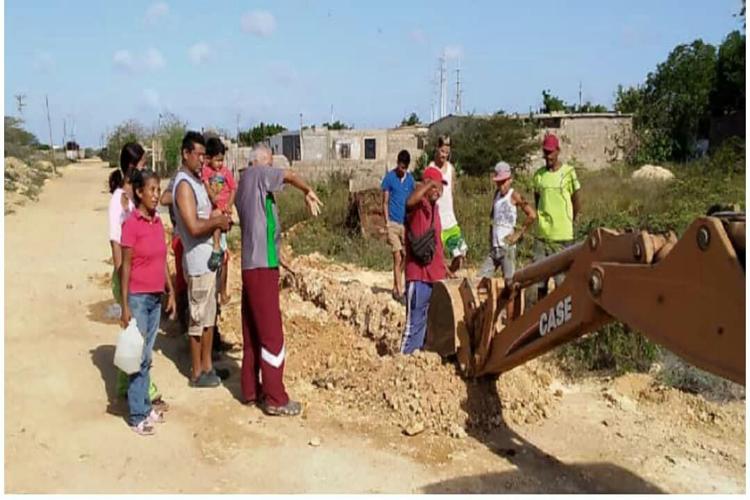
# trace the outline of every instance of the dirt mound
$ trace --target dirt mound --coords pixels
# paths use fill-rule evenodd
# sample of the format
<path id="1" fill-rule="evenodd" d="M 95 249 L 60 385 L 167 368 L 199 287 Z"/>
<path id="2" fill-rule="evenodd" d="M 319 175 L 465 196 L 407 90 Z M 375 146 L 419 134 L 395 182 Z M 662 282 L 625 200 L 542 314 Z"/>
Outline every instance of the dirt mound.
<path id="1" fill-rule="evenodd" d="M 26 200 L 37 198 L 42 186 L 47 179 L 52 176 L 53 169 L 51 162 L 41 160 L 34 163 L 31 167 L 26 163 L 19 159 L 14 157 L 6 157 L 4 161 L 4 181 L 5 201 L 4 206 L 6 214 L 10 212 L 17 206 L 22 206 Z"/>
<path id="2" fill-rule="evenodd" d="M 284 273 L 283 285 L 292 288 L 303 300 L 311 302 L 333 316 L 351 325 L 360 333 L 376 342 L 380 354 L 393 354 L 398 352 L 405 316 L 404 307 L 393 299 L 387 289 L 374 283 L 364 283 L 357 279 L 357 274 L 345 266 L 338 266 L 324 260 L 317 255 L 300 257 L 294 260 L 295 274 Z"/>
<path id="3" fill-rule="evenodd" d="M 465 380 L 457 373 L 454 363 L 444 361 L 435 353 L 419 352 L 412 356 L 380 354 L 372 340 L 361 336 L 347 324 L 308 311 L 305 315 L 297 313 L 296 306 L 301 301 L 294 293 L 286 292 L 282 295 L 285 330 L 290 354 L 289 373 L 292 379 L 306 381 L 341 405 L 367 413 L 368 417 L 396 426 L 408 434 L 417 434 L 423 431 L 460 438 L 473 430 L 484 431 L 501 425 L 506 421 L 517 423 L 533 423 L 550 415 L 556 403 L 549 386 L 552 377 L 540 363 L 532 363 L 502 376 L 496 380 Z"/>
<path id="4" fill-rule="evenodd" d="M 667 181 L 672 179 L 676 176 L 669 170 L 660 166 L 652 165 L 647 164 L 634 171 L 631 177 L 636 180 L 655 181 Z"/>
<path id="5" fill-rule="evenodd" d="M 744 402 L 736 402 L 732 404 L 719 404 L 708 401 L 702 396 L 687 393 L 660 383 L 648 374 L 626 374 L 617 378 L 613 381 L 611 391 L 604 391 L 604 397 L 614 399 L 616 403 L 621 406 L 636 402 L 640 405 L 651 406 L 661 414 L 668 413 L 679 425 L 700 426 L 709 426 L 728 429 L 744 427 L 744 411 L 738 412 L 739 407 L 744 406 Z M 612 392 L 618 394 L 612 398 Z"/>

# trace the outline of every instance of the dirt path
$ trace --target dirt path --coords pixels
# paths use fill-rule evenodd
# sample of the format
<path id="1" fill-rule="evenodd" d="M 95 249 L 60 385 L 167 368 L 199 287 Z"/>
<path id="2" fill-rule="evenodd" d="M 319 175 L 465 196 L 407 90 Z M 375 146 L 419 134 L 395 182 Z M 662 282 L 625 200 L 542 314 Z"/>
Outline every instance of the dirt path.
<path id="1" fill-rule="evenodd" d="M 301 369 L 305 351 L 293 351 L 289 371 L 291 392 L 307 402 L 305 419 L 272 419 L 237 403 L 237 357 L 223 361 L 234 372 L 227 386 L 214 390 L 189 389 L 185 373 L 187 357 L 183 338 L 160 334 L 152 373 L 172 408 L 156 436 L 141 439 L 130 431 L 121 416 L 123 408 L 113 398 L 115 373 L 111 364 L 118 327 L 103 314 L 110 302 L 106 209 L 109 196 L 104 188 L 108 171 L 99 164 L 89 163 L 66 167 L 63 177 L 47 184 L 38 201 L 5 218 L 5 492 L 290 492 L 597 491 L 645 492 L 649 491 L 744 492 L 744 406 L 737 403 L 729 414 L 742 417 L 742 430 L 714 432 L 709 428 L 675 425 L 676 415 L 643 404 L 631 409 L 614 408 L 601 398 L 601 384 L 597 381 L 566 387 L 556 412 L 541 423 L 511 426 L 487 435 L 450 439 L 425 433 L 409 439 L 398 430 L 340 403 L 335 392 L 314 388 Z M 300 335 L 291 327 L 288 335 Z"/>

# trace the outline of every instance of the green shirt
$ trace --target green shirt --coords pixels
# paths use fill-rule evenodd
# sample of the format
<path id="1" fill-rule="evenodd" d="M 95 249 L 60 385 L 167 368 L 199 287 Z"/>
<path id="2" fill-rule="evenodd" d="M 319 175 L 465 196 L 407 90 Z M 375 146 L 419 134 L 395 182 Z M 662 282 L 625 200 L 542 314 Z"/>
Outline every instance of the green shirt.
<path id="1" fill-rule="evenodd" d="M 575 171 L 572 166 L 564 164 L 556 171 L 551 171 L 545 166 L 535 172 L 532 179 L 533 190 L 539 197 L 537 209 L 538 217 L 537 236 L 543 239 L 553 241 L 566 241 L 573 240 L 573 212 L 572 195 L 581 188 Z"/>

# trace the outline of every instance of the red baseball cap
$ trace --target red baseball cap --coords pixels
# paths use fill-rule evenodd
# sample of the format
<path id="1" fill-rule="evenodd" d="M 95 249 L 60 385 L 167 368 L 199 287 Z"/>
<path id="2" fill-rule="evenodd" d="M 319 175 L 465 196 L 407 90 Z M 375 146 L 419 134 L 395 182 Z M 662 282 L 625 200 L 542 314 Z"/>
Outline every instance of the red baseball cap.
<path id="1" fill-rule="evenodd" d="M 560 149 L 558 138 L 553 134 L 547 134 L 543 140 L 542 149 L 546 151 L 555 151 Z"/>
<path id="2" fill-rule="evenodd" d="M 430 179 L 443 184 L 444 185 L 448 184 L 443 178 L 442 172 L 438 168 L 434 167 L 428 167 L 423 174 L 423 179 L 426 181 Z"/>

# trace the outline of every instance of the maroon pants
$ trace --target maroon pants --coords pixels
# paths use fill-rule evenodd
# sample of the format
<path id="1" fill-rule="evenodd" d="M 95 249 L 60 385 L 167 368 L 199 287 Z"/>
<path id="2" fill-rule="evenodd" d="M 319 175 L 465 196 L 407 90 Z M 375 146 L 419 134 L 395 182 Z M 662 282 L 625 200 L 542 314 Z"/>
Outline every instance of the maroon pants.
<path id="1" fill-rule="evenodd" d="M 243 358 L 241 372 L 241 389 L 245 401 L 256 401 L 263 397 L 266 403 L 272 406 L 284 406 L 289 400 L 283 382 L 284 361 L 285 357 L 284 338 L 279 301 L 279 269 L 262 268 L 242 271 L 242 314 L 243 336 Z"/>

